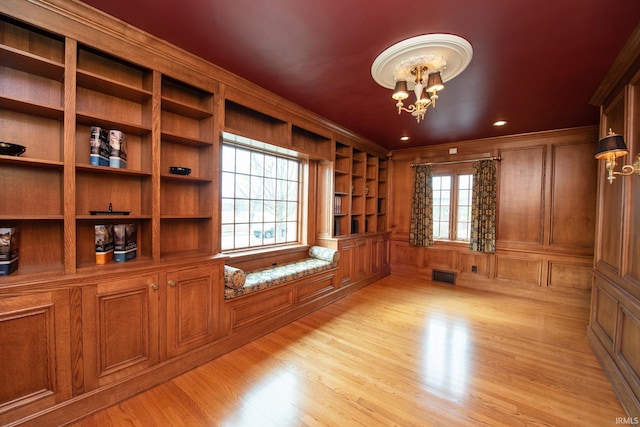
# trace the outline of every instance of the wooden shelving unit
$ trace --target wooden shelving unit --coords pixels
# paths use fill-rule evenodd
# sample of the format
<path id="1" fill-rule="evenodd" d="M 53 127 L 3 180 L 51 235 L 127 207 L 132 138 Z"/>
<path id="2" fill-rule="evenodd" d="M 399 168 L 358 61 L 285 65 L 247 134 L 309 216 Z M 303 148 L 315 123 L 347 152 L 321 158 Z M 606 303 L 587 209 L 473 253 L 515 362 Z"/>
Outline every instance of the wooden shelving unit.
<path id="1" fill-rule="evenodd" d="M 0 227 L 20 226 L 20 259 L 18 271 L 7 277 L 0 277 L 0 284 L 27 279 L 32 275 L 102 271 L 113 267 L 95 264 L 94 225 L 108 223 L 135 223 L 137 227 L 137 262 L 159 262 L 162 258 L 212 254 L 214 199 L 213 182 L 216 135 L 214 117 L 214 95 L 212 90 L 201 89 L 116 56 L 3 16 L 0 26 L 0 140 L 27 146 L 26 152 L 21 157 L 1 156 Z M 92 165 L 90 161 L 90 138 L 92 126 L 122 131 L 127 137 L 127 168 Z M 169 166 L 189 167 L 192 171 L 187 177 L 169 174 Z M 117 211 L 127 211 L 129 215 L 92 215 L 90 211 L 107 211 L 110 204 Z"/>
<path id="2" fill-rule="evenodd" d="M 347 143 L 336 141 L 333 174 L 333 237 L 341 237 L 386 231 L 386 217 L 380 213 L 379 207 L 386 204 L 386 161 L 373 154 L 353 147 Z"/>

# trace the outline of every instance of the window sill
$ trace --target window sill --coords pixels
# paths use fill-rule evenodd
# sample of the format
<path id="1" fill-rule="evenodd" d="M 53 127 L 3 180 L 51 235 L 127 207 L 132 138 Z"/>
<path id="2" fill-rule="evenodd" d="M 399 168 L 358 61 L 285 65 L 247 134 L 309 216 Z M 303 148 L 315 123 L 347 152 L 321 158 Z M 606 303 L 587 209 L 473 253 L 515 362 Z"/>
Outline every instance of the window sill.
<path id="1" fill-rule="evenodd" d="M 223 252 L 222 254 L 228 258 L 232 262 L 239 262 L 251 260 L 256 260 L 276 257 L 277 256 L 287 255 L 301 252 L 305 252 L 309 250 L 309 245 L 295 244 L 296 245 L 274 246 L 274 247 L 250 249 L 231 252 Z"/>

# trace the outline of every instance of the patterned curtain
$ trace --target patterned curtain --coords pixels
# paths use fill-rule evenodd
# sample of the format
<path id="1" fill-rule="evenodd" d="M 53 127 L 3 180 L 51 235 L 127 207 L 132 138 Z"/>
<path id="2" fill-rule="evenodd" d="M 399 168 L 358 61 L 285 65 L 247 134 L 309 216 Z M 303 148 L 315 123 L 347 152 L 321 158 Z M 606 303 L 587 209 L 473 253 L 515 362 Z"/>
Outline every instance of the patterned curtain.
<path id="1" fill-rule="evenodd" d="M 429 246 L 433 245 L 433 226 L 432 203 L 432 170 L 430 165 L 420 165 L 415 167 L 414 184 L 411 207 L 411 218 L 409 244 L 416 246 Z"/>
<path id="2" fill-rule="evenodd" d="M 496 244 L 496 195 L 496 169 L 494 160 L 481 160 L 473 163 L 474 172 L 473 179 L 472 206 L 472 218 L 470 242 L 470 251 L 481 252 L 494 253 Z"/>

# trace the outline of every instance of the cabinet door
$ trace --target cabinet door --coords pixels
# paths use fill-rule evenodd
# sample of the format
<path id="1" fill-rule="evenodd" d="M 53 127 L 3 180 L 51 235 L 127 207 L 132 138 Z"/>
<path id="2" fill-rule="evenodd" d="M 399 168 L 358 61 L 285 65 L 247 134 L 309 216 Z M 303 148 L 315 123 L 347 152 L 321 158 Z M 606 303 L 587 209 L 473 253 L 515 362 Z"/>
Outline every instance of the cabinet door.
<path id="1" fill-rule="evenodd" d="M 371 268 L 370 239 L 357 239 L 354 244 L 354 265 L 353 272 L 354 270 L 355 281 L 360 280 L 366 277 L 370 274 Z"/>
<path id="2" fill-rule="evenodd" d="M 71 397 L 70 362 L 69 350 L 70 346 L 69 329 L 69 299 L 67 291 L 55 291 L 17 297 L 0 299 L 0 386 L 0 426 L 30 414 L 54 405 Z"/>
<path id="3" fill-rule="evenodd" d="M 83 330 L 85 361 L 85 391 L 104 385 L 152 366 L 158 362 L 158 318 L 159 296 L 157 275 L 148 275 L 99 283 L 94 286 L 86 286 L 83 291 Z"/>
<path id="4" fill-rule="evenodd" d="M 340 259 L 339 264 L 340 284 L 343 285 L 350 283 L 355 280 L 354 273 L 354 266 L 355 246 L 353 242 L 346 242 L 340 244 Z"/>
<path id="5" fill-rule="evenodd" d="M 166 273 L 167 299 L 167 327 L 166 340 L 167 356 L 172 357 L 183 353 L 219 338 L 219 297 L 218 286 L 222 286 L 222 269 L 220 265 L 191 268 Z"/>

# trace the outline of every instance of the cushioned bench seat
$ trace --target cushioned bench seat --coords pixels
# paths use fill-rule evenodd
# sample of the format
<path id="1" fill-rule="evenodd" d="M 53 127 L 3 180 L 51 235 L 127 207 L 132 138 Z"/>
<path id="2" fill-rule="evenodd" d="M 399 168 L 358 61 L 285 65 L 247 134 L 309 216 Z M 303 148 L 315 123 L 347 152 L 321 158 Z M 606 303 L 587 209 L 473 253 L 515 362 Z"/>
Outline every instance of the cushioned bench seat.
<path id="1" fill-rule="evenodd" d="M 317 246 L 312 246 L 309 250 L 309 258 L 303 260 L 262 269 L 249 272 L 245 272 L 241 269 L 230 266 L 225 266 L 224 278 L 225 284 L 225 299 L 229 299 L 275 286 L 313 274 L 332 269 L 336 267 L 339 259 L 339 252 L 333 249 Z"/>

